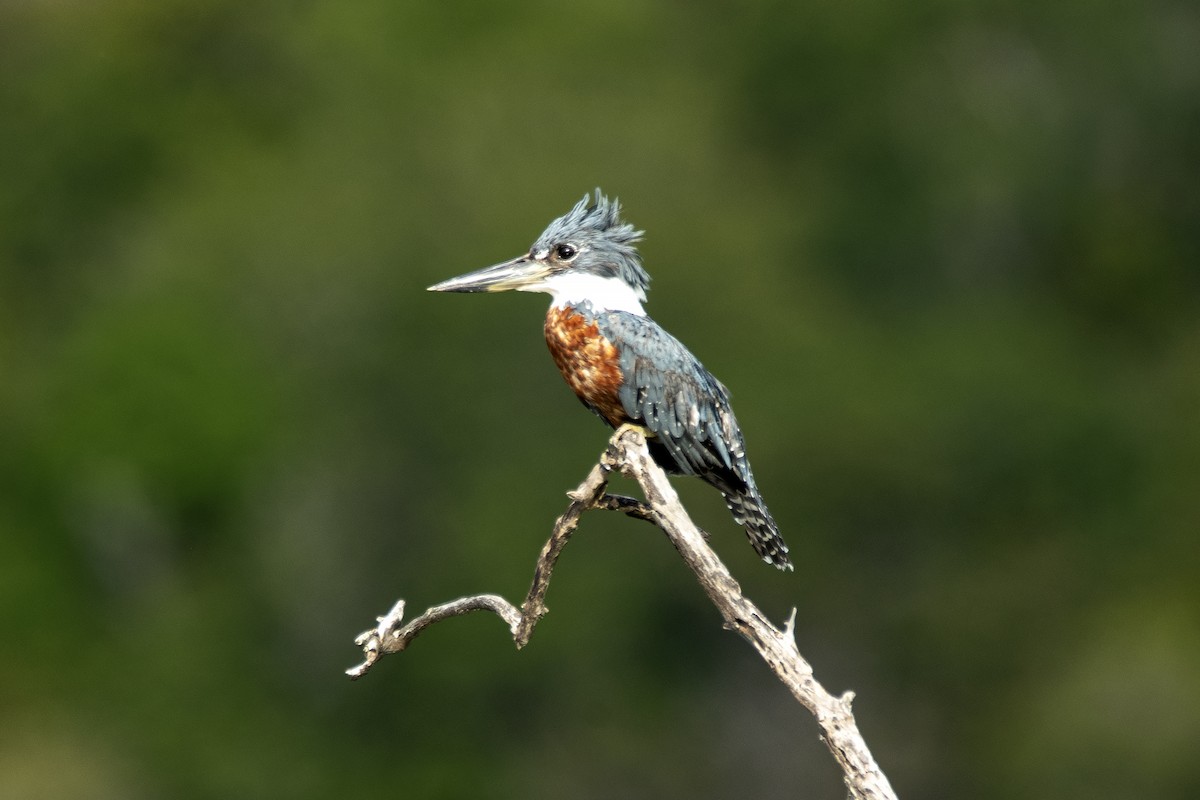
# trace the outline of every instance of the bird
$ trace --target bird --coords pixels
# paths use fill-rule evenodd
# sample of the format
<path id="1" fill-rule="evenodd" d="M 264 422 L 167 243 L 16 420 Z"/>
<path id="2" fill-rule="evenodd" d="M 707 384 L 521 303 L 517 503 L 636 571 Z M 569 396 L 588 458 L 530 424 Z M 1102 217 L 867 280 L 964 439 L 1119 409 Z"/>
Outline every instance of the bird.
<path id="1" fill-rule="evenodd" d="M 768 564 L 787 571 L 793 570 L 788 548 L 757 487 L 727 388 L 678 340 L 649 317 L 643 307 L 650 280 L 636 246 L 644 233 L 622 219 L 620 201 L 607 199 L 597 187 L 594 198 L 587 194 L 566 213 L 550 222 L 525 255 L 428 286 L 432 292 L 483 293 L 510 291 L 547 293 L 552 297 L 543 330 L 553 360 L 581 403 L 614 429 L 630 423 L 644 430 L 653 460 L 669 474 L 696 476 L 720 491 L 736 523 L 743 527 L 755 552 Z"/>

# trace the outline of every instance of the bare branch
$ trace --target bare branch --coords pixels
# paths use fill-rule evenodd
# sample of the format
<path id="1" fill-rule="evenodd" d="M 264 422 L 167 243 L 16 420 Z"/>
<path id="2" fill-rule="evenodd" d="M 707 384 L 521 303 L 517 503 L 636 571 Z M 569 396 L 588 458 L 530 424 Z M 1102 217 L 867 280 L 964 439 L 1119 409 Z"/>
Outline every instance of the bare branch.
<path id="1" fill-rule="evenodd" d="M 514 634 L 514 640 L 518 649 L 523 648 L 528 642 L 537 623 L 548 611 L 543 602 L 553 569 L 562 550 L 577 527 L 583 513 L 596 506 L 597 501 L 603 496 L 608 480 L 610 468 L 603 464 L 597 464 L 581 485 L 567 496 L 572 499 L 566 511 L 556 521 L 550 537 L 541 551 L 535 569 L 533 581 L 521 608 L 521 621 Z"/>
<path id="2" fill-rule="evenodd" d="M 650 522 L 662 529 L 696 576 L 700 584 L 723 618 L 726 626 L 747 640 L 797 699 L 816 718 L 823 732 L 822 738 L 840 766 L 851 798 L 858 800 L 895 800 L 895 795 L 887 779 L 874 760 L 857 727 L 851 708 L 852 691 L 834 698 L 815 679 L 811 665 L 800 655 L 795 639 L 795 608 L 782 629 L 773 626 L 756 606 L 742 595 L 741 588 L 705 540 L 708 536 L 691 521 L 663 471 L 651 459 L 642 430 L 626 425 L 614 434 L 605 453 L 581 485 L 568 495 L 572 501 L 556 523 L 538 558 L 531 587 L 519 609 L 498 595 L 476 595 L 436 606 L 401 627 L 404 603 L 400 600 L 389 613 L 378 619 L 379 626 L 360 635 L 355 642 L 363 648 L 364 662 L 346 672 L 353 678 L 362 677 L 383 654 L 401 651 L 426 628 L 440 620 L 478 610 L 490 610 L 507 622 L 518 649 L 527 644 L 538 621 L 547 611 L 544 600 L 554 565 L 585 511 L 593 509 L 614 510 Z M 639 482 L 647 502 L 605 493 L 609 476 L 614 469 Z"/>
<path id="3" fill-rule="evenodd" d="M 632 518 L 642 520 L 657 525 L 658 519 L 656 512 L 649 506 L 643 502 L 631 497 L 607 493 L 597 500 L 596 508 L 600 509 L 620 512 Z"/>
<path id="4" fill-rule="evenodd" d="M 664 473 L 651 459 L 643 436 L 637 429 L 618 433 L 605 458 L 612 457 L 612 464 L 641 485 L 648 503 L 659 515 L 659 524 L 696 576 L 704 590 L 724 618 L 726 626 L 736 631 L 752 645 L 791 692 L 816 718 L 824 733 L 824 740 L 842 769 L 846 785 L 852 798 L 896 798 L 889 782 L 874 760 L 858 729 L 851 710 L 852 692 L 835 699 L 814 679 L 812 667 L 799 653 L 794 637 L 795 610 L 782 630 L 772 625 L 755 605 L 743 596 L 739 586 L 690 520 Z"/>
<path id="5" fill-rule="evenodd" d="M 478 610 L 489 610 L 501 617 L 508 624 L 518 650 L 527 644 L 537 623 L 547 612 L 544 599 L 555 564 L 584 512 L 599 506 L 607 484 L 610 468 L 598 463 L 580 485 L 567 495 L 572 499 L 567 509 L 556 521 L 550 537 L 542 549 L 535 567 L 533 580 L 525 600 L 519 609 L 500 596 L 492 594 L 473 595 L 431 608 L 402 627 L 400 625 L 405 601 L 399 600 L 388 613 L 378 619 L 378 626 L 357 636 L 354 642 L 363 649 L 364 661 L 345 671 L 353 679 L 361 678 L 383 655 L 401 651 L 426 628 L 438 621 Z"/>
<path id="6" fill-rule="evenodd" d="M 492 611 L 508 623 L 510 630 L 515 634 L 523 618 L 521 612 L 504 598 L 493 594 L 484 594 L 462 598 L 427 609 L 424 613 L 401 627 L 405 601 L 399 600 L 387 614 L 377 618 L 378 626 L 359 635 L 354 642 L 363 648 L 364 662 L 345 671 L 353 679 L 361 678 L 382 655 L 398 652 L 407 648 L 408 644 L 427 628 L 438 621 L 480 610 Z"/>

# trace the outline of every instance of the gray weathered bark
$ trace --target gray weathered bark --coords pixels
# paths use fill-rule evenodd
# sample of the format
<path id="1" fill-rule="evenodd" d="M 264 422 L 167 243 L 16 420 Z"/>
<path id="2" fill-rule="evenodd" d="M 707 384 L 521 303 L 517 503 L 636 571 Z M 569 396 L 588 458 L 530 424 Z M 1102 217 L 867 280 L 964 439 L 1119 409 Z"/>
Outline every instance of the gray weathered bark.
<path id="1" fill-rule="evenodd" d="M 781 630 L 770 623 L 759 609 L 741 593 L 741 588 L 705 540 L 704 534 L 691 521 L 663 471 L 652 461 L 641 429 L 625 427 L 615 432 L 604 455 L 580 486 L 568 495 L 571 501 L 563 515 L 558 518 L 536 564 L 532 585 L 520 609 L 498 595 L 475 595 L 433 607 L 403 625 L 404 600 L 399 601 L 372 629 L 358 636 L 355 642 L 363 648 L 364 662 L 346 672 L 355 680 L 365 674 L 382 655 L 401 651 L 426 628 L 440 620 L 478 610 L 492 610 L 508 624 L 518 649 L 526 646 L 539 619 L 546 613 L 544 599 L 556 560 L 586 511 L 594 509 L 618 510 L 663 529 L 724 619 L 725 625 L 748 641 L 796 698 L 816 718 L 824 733 L 823 739 L 841 768 L 850 797 L 865 800 L 894 800 L 895 795 L 884 773 L 878 767 L 857 727 L 851 708 L 852 692 L 833 697 L 815 680 L 812 668 L 799 652 L 794 637 L 795 610 Z M 639 482 L 647 502 L 605 493 L 609 476 L 614 469 Z"/>

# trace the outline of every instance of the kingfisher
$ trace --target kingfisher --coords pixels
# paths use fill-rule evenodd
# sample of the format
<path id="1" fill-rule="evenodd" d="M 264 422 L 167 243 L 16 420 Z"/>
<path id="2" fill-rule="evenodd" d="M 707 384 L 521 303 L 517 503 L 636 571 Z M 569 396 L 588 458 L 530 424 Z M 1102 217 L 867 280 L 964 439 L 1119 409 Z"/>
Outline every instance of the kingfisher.
<path id="1" fill-rule="evenodd" d="M 548 293 L 552 300 L 543 326 L 546 341 L 555 364 L 581 403 L 614 429 L 628 423 L 644 429 L 652 458 L 668 473 L 697 476 L 720 491 L 736 522 L 743 526 L 755 551 L 767 563 L 785 571 L 793 569 L 787 546 L 754 481 L 743 437 L 731 407 L 729 392 L 683 344 L 647 316 L 643 307 L 650 279 L 636 247 L 644 233 L 622 220 L 619 200 L 610 201 L 596 188 L 594 200 L 587 194 L 566 214 L 552 221 L 523 256 L 432 285 L 428 291 L 469 293 L 515 291 Z"/>

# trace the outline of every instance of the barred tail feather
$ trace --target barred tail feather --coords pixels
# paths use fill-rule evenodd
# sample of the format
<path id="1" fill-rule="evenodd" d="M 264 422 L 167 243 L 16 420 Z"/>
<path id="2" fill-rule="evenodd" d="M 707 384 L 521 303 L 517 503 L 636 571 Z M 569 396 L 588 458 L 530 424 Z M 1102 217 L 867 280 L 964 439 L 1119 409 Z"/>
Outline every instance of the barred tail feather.
<path id="1" fill-rule="evenodd" d="M 790 571 L 794 568 L 788 556 L 789 549 L 783 539 L 775 522 L 756 488 L 752 484 L 743 489 L 723 493 L 727 505 L 737 523 L 743 525 L 753 548 L 765 562 L 781 570 Z"/>

